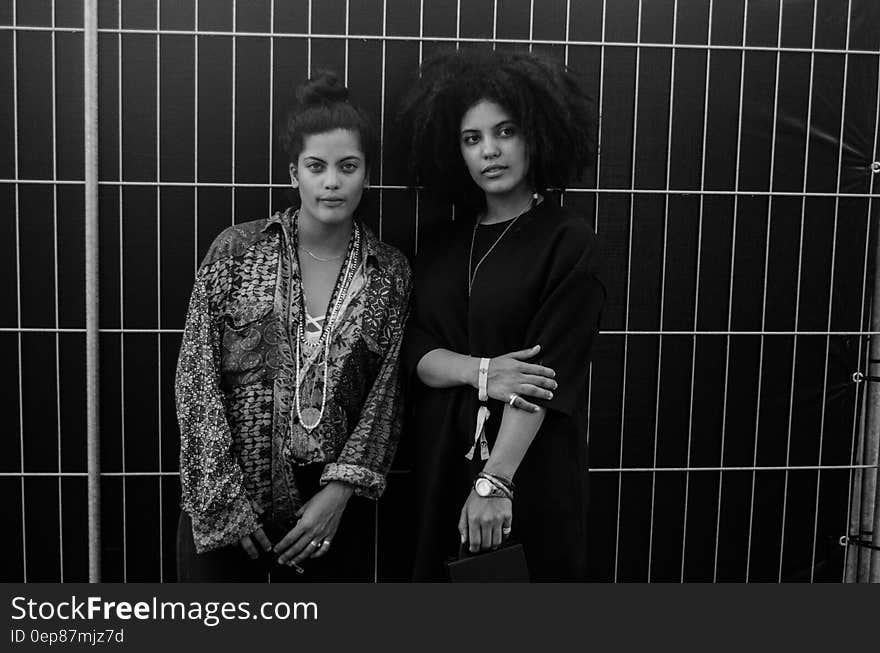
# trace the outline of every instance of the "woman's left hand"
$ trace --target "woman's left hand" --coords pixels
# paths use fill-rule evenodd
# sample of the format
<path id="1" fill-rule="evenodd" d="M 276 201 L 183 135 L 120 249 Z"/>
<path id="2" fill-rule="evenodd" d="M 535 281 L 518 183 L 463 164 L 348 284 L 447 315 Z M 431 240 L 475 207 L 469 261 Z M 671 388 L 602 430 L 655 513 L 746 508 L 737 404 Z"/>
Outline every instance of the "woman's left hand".
<path id="1" fill-rule="evenodd" d="M 343 512 L 353 491 L 352 486 L 339 482 L 330 482 L 301 507 L 296 513 L 299 519 L 295 525 L 274 548 L 275 553 L 279 554 L 278 563 L 292 566 L 298 565 L 304 560 L 311 557 L 318 558 L 327 553 L 338 528 Z"/>
<path id="2" fill-rule="evenodd" d="M 468 542 L 470 551 L 474 553 L 480 550 L 487 550 L 499 547 L 510 533 L 512 521 L 512 503 L 510 499 L 499 497 L 481 497 L 472 489 L 461 511 L 458 527 L 462 542 Z"/>

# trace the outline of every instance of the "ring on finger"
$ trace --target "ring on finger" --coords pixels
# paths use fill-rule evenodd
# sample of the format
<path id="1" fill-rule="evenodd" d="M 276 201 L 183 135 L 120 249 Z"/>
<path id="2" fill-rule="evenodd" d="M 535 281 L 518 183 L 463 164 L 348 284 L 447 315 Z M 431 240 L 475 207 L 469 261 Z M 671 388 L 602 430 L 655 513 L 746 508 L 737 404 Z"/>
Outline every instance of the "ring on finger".
<path id="1" fill-rule="evenodd" d="M 515 407 L 515 403 L 516 399 L 520 396 L 516 393 L 511 393 L 510 397 L 509 398 L 508 403 L 511 407 Z"/>
<path id="2" fill-rule="evenodd" d="M 322 545 L 322 541 L 311 540 L 310 545 L 316 548 L 316 549 L 321 547 Z"/>
<path id="3" fill-rule="evenodd" d="M 325 538 L 322 543 L 322 546 L 329 546 L 331 542 L 331 539 L 329 538 Z"/>

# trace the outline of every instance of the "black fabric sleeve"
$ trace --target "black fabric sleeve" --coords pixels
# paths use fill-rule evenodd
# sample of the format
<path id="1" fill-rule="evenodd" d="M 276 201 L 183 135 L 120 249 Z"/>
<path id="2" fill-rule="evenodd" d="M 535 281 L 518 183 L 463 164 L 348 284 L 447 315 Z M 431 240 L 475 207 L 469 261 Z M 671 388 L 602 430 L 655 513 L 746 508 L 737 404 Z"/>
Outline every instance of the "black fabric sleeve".
<path id="1" fill-rule="evenodd" d="M 569 220 L 554 234 L 549 251 L 547 281 L 526 333 L 525 343 L 541 345 L 541 351 L 536 359 L 532 360 L 555 370 L 558 387 L 552 400 L 528 399 L 548 409 L 571 415 L 580 402 L 585 402 L 584 390 L 592 345 L 598 332 L 599 320 L 606 294 L 605 288 L 599 277 L 600 260 L 596 236 L 585 222 Z"/>
<path id="2" fill-rule="evenodd" d="M 433 350 L 444 347 L 439 337 L 426 326 L 420 308 L 419 293 L 414 291 L 411 304 L 412 311 L 406 327 L 402 355 L 402 366 L 406 379 L 412 380 L 415 374 L 418 363 L 424 355 Z"/>

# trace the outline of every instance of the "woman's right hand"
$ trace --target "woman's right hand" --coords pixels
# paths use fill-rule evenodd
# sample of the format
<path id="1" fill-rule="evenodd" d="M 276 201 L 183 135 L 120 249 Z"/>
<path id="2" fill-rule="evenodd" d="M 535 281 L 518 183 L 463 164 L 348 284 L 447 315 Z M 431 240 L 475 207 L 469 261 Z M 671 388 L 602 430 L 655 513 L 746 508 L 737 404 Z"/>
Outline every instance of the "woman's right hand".
<path id="1" fill-rule="evenodd" d="M 512 394 L 520 395 L 514 407 L 536 413 L 541 409 L 536 405 L 526 400 L 525 396 L 548 400 L 552 399 L 554 390 L 558 387 L 555 378 L 555 371 L 545 366 L 524 362 L 534 357 L 540 352 L 540 344 L 529 349 L 508 353 L 491 359 L 488 367 L 487 392 L 491 398 L 501 401 L 508 402 Z"/>
<path id="2" fill-rule="evenodd" d="M 254 532 L 241 538 L 239 542 L 241 546 L 252 560 L 260 557 L 260 548 L 264 551 L 272 551 L 272 545 L 265 533 L 262 527 L 258 527 Z"/>

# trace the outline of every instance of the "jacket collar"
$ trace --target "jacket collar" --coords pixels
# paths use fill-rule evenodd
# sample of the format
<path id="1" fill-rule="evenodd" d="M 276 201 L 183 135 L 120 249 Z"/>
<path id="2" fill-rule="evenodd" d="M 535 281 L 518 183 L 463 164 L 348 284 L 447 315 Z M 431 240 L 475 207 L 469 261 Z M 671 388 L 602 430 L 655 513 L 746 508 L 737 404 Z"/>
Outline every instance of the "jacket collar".
<path id="1" fill-rule="evenodd" d="M 380 270 L 388 263 L 379 239 L 368 226 L 366 226 L 360 218 L 356 217 L 356 222 L 360 227 L 366 255 L 365 260 Z M 262 231 L 267 232 L 270 228 L 280 228 L 285 234 L 289 234 L 292 229 L 294 218 L 297 210 L 289 206 L 285 211 L 274 213 L 268 220 Z"/>

